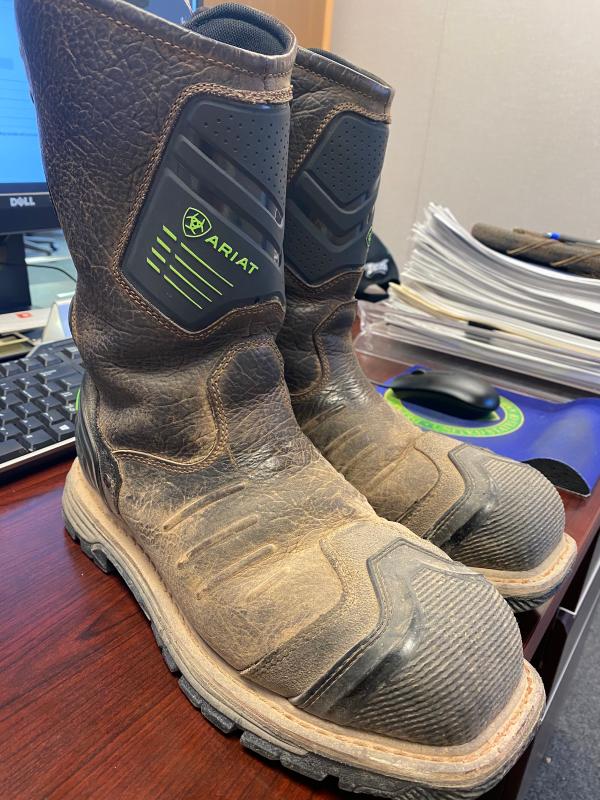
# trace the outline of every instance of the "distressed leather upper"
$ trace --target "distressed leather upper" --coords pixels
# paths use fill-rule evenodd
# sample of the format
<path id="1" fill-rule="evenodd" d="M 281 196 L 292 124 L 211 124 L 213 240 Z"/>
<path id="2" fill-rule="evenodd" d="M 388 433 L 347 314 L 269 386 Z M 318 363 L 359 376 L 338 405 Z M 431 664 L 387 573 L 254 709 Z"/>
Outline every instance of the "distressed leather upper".
<path id="1" fill-rule="evenodd" d="M 285 242 L 294 241 L 293 260 L 286 254 L 286 319 L 277 341 L 285 359 L 285 374 L 296 416 L 303 430 L 325 457 L 362 493 L 381 516 L 407 525 L 413 532 L 434 542 L 457 559 L 474 567 L 507 570 L 528 570 L 541 563 L 561 542 L 564 529 L 564 511 L 560 497 L 547 480 L 534 469 L 431 432 L 424 433 L 388 405 L 363 374 L 352 348 L 351 330 L 356 314 L 355 294 L 363 263 L 349 263 L 342 273 L 318 282 L 304 279 L 311 269 L 297 260 L 302 256 L 288 217 Z M 334 119 L 348 110 L 375 120 L 389 120 L 390 89 L 373 77 L 326 57 L 300 49 L 293 75 L 292 130 L 288 180 L 292 187 Z M 351 140 L 340 142 L 349 172 L 361 170 L 365 151 L 357 152 Z M 311 167 L 316 180 L 328 181 L 328 175 L 319 175 L 318 164 Z M 306 216 L 311 217 L 310 198 L 304 198 Z M 336 246 L 336 231 L 331 229 L 332 255 Z"/>
<path id="2" fill-rule="evenodd" d="M 267 57 L 223 45 L 158 20 L 118 0 L 17 0 L 17 13 L 40 124 L 48 181 L 79 275 L 71 326 L 86 368 L 77 444 L 84 473 L 150 560 L 188 622 L 204 641 L 245 677 L 319 714 L 358 727 L 429 744 L 457 744 L 473 739 L 505 706 L 523 674 L 519 633 L 508 609 L 485 581 L 395 523 L 380 520 L 364 498 L 319 454 L 295 421 L 275 339 L 283 318 L 282 304 L 274 300 L 235 309 L 197 334 L 186 332 L 165 317 L 127 283 L 120 272 L 121 258 L 180 107 L 197 92 L 229 96 L 244 104 L 286 102 L 295 44 L 291 35 L 285 55 Z M 404 715 L 401 727 L 389 724 L 389 705 L 379 697 L 383 682 L 399 689 L 398 706 Z M 462 648 L 468 615 L 476 610 L 481 627 L 469 653 Z M 410 699 L 413 693 L 436 709 L 426 726 Z M 475 659 L 481 683 L 456 682 L 456 675 Z M 358 698 L 367 714 L 359 724 L 346 716 Z M 434 646 L 440 636 L 455 643 L 449 658 Z M 451 599 L 455 613 L 442 621 L 439 612 Z M 451 712 L 463 698 L 465 713 L 459 721 Z"/>

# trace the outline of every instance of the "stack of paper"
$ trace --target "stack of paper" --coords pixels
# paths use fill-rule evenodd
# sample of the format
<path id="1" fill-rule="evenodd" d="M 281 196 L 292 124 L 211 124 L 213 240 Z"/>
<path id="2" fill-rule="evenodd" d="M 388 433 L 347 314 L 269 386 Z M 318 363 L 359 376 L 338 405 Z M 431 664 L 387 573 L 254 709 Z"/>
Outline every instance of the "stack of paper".
<path id="1" fill-rule="evenodd" d="M 425 222 L 414 227 L 414 248 L 401 273 L 401 286 L 392 285 L 390 298 L 368 313 L 369 323 L 379 327 L 378 332 L 417 345 L 580 388 L 600 392 L 600 280 L 561 273 L 554 269 L 527 263 L 494 251 L 477 241 L 458 222 L 449 210 L 432 204 L 428 208 Z"/>

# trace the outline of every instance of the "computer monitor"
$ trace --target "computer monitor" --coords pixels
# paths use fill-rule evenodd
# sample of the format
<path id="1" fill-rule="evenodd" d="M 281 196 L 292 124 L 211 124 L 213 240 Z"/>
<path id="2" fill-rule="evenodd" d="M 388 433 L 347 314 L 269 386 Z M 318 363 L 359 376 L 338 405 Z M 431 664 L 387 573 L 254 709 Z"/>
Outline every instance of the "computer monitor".
<path id="1" fill-rule="evenodd" d="M 26 71 L 21 57 L 13 4 L 13 0 L 0 0 L 0 28 L 2 43 L 0 51 L 0 313 L 25 310 L 31 305 L 25 260 L 23 233 L 57 228 L 59 223 L 49 195 L 44 173 L 35 110 L 31 98 Z M 190 9 L 195 9 L 197 4 L 192 0 L 129 0 L 133 4 L 174 22 L 179 22 L 189 16 Z"/>
<path id="2" fill-rule="evenodd" d="M 19 44 L 14 12 L 13 0 L 0 0 L 0 29 L 2 33 L 2 49 L 0 53 L 0 234 L 21 233 L 35 230 L 57 228 L 58 221 L 48 193 L 41 156 L 35 111 L 31 98 L 26 72 L 19 50 Z"/>
<path id="3" fill-rule="evenodd" d="M 0 29 L 2 33 L 2 49 L 0 53 L 0 313 L 25 310 L 31 305 L 22 233 L 55 228 L 59 225 L 46 185 L 37 129 L 35 110 L 31 99 L 25 67 L 20 55 L 13 0 L 0 0 Z"/>

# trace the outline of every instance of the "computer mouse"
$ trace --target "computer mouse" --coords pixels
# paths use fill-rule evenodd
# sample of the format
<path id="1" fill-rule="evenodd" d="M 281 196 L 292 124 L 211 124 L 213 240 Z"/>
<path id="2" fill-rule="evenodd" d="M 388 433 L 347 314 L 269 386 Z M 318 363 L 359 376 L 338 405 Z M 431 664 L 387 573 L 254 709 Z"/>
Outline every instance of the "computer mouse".
<path id="1" fill-rule="evenodd" d="M 487 416 L 499 407 L 500 398 L 494 387 L 478 376 L 459 371 L 417 370 L 395 378 L 389 385 L 395 395 L 404 400 L 453 416 L 466 419 L 477 419 Z"/>

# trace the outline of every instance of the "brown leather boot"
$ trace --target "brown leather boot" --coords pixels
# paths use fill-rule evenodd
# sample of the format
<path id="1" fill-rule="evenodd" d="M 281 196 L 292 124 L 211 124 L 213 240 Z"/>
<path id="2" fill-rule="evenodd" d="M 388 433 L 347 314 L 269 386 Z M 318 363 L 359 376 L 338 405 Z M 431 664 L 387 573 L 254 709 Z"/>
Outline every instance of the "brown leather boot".
<path id="1" fill-rule="evenodd" d="M 243 744 L 311 777 L 338 776 L 341 786 L 395 798 L 471 797 L 494 784 L 528 743 L 544 704 L 540 679 L 523 660 L 518 628 L 506 604 L 485 580 L 396 524 L 379 519 L 363 497 L 340 476 L 303 435 L 293 415 L 275 339 L 283 318 L 282 250 L 291 73 L 296 49 L 293 35 L 276 21 L 241 6 L 218 6 L 197 17 L 187 31 L 117 0 L 17 0 L 17 12 L 40 122 L 48 180 L 79 274 L 71 325 L 87 369 L 77 430 L 78 458 L 68 477 L 63 503 L 67 529 L 102 569 L 117 568 L 149 617 L 168 664 L 191 700 L 219 729 L 243 731 Z"/>
<path id="2" fill-rule="evenodd" d="M 354 296 L 366 255 L 367 243 L 389 127 L 390 90 L 384 83 L 333 56 L 299 49 L 294 72 L 285 244 L 287 313 L 277 342 L 285 360 L 285 373 L 295 413 L 304 432 L 335 468 L 363 493 L 380 516 L 408 525 L 411 530 L 445 550 L 452 557 L 478 570 L 492 582 L 516 611 L 528 609 L 544 601 L 555 591 L 572 565 L 576 550 L 574 541 L 564 533 L 564 510 L 558 493 L 541 474 L 532 468 L 432 432 L 423 432 L 389 407 L 362 373 L 352 348 L 351 329 L 357 311 Z"/>

